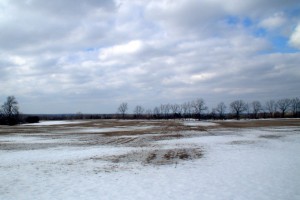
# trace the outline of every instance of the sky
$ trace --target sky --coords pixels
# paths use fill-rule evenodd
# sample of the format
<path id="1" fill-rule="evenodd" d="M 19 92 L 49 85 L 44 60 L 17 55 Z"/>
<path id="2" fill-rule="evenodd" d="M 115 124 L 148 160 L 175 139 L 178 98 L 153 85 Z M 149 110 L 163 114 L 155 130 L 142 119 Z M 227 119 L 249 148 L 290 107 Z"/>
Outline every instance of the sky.
<path id="1" fill-rule="evenodd" d="M 207 105 L 212 108 L 222 101 L 227 104 L 240 98 L 248 102 L 260 100 L 263 104 L 266 100 L 299 97 L 300 91 L 300 5 L 299 0 L 216 0 L 94 0 L 0 0 L 0 103 L 4 102 L 7 96 L 14 95 L 18 101 L 21 113 L 115 113 L 121 102 L 127 102 L 131 113 L 136 105 L 142 105 L 145 109 L 168 103 L 182 103 L 200 98 L 204 99 Z"/>

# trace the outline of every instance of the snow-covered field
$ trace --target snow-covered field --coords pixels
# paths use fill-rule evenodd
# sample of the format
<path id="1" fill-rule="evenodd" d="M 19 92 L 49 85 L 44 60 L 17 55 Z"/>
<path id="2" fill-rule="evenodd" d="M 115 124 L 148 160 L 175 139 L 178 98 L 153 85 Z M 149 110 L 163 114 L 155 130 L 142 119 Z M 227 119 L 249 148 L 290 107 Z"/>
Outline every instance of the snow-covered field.
<path id="1" fill-rule="evenodd" d="M 107 136 L 100 134 L 85 132 L 78 134 L 56 134 L 57 129 L 44 128 L 51 125 L 45 125 L 35 133 L 22 133 L 0 134 L 0 199 L 112 199 L 170 199 L 174 200 L 191 199 L 197 200 L 202 199 L 273 200 L 277 199 L 292 200 L 300 199 L 300 126 L 278 127 L 263 127 L 238 129 L 217 127 L 203 131 L 191 130 L 173 131 L 139 135 Z M 192 125 L 207 127 L 205 123 L 190 122 L 184 125 L 188 127 Z M 62 128 L 74 130 L 74 126 Z"/>
<path id="2" fill-rule="evenodd" d="M 218 125 L 217 123 L 202 121 L 184 121 L 183 124 L 187 126 L 214 126 Z"/>
<path id="3" fill-rule="evenodd" d="M 24 124 L 27 126 L 44 126 L 57 125 L 72 124 L 76 123 L 80 123 L 79 121 L 72 121 L 58 120 L 54 120 L 52 121 L 42 121 L 38 123 Z M 83 123 L 86 121 L 81 121 L 82 124 Z"/>

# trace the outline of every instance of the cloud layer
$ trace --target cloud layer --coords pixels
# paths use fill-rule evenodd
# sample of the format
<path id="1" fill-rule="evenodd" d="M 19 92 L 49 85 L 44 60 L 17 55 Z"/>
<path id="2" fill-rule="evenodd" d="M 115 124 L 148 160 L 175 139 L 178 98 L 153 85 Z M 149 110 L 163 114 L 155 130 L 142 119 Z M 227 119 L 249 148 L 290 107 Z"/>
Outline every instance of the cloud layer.
<path id="1" fill-rule="evenodd" d="M 7 95 L 15 95 L 19 100 L 22 113 L 74 113 L 78 111 L 89 113 L 114 113 L 121 102 L 126 101 L 132 109 L 137 103 L 149 108 L 161 103 L 189 101 L 199 97 L 204 98 L 211 107 L 222 101 L 228 102 L 242 98 L 248 101 L 273 99 L 298 96 L 300 89 L 300 24 L 300 6 L 297 0 L 260 1 L 256 0 L 247 0 L 243 1 L 231 0 L 224 2 L 220 0 L 184 0 L 174 1 L 166 0 L 156 1 L 124 0 L 114 1 L 106 0 L 102 1 L 58 0 L 49 1 L 33 0 L 23 1 L 5 0 L 0 2 L 0 97 L 3 101 Z"/>

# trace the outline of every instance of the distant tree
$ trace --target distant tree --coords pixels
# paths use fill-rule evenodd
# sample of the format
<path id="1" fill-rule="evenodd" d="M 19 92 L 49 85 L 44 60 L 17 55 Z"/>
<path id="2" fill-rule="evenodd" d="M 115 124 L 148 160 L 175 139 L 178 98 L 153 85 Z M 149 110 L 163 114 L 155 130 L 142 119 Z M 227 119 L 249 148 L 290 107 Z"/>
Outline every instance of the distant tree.
<path id="1" fill-rule="evenodd" d="M 287 98 L 283 99 L 281 99 L 277 101 L 278 108 L 281 112 L 281 115 L 283 119 L 285 116 L 286 111 L 288 110 L 291 105 L 291 100 Z"/>
<path id="2" fill-rule="evenodd" d="M 153 110 L 153 114 L 155 118 L 160 118 L 161 117 L 160 114 L 161 116 L 160 108 L 159 107 L 155 107 Z"/>
<path id="3" fill-rule="evenodd" d="M 226 106 L 224 102 L 220 102 L 222 103 L 219 103 L 215 109 L 214 109 L 216 113 L 218 113 L 220 119 L 224 119 L 225 116 Z"/>
<path id="4" fill-rule="evenodd" d="M 230 105 L 230 107 L 233 113 L 235 113 L 236 119 L 239 120 L 240 118 L 241 113 L 247 110 L 247 104 L 242 100 L 235 100 L 237 101 L 233 101 Z"/>
<path id="5" fill-rule="evenodd" d="M 198 99 L 192 102 L 192 106 L 194 110 L 195 115 L 198 116 L 199 121 L 200 120 L 203 113 L 203 112 L 207 110 L 208 108 L 205 103 L 205 101 L 201 98 Z"/>
<path id="6" fill-rule="evenodd" d="M 250 119 L 251 117 L 251 106 L 247 101 L 245 106 L 246 108 L 245 112 L 247 113 L 247 118 Z"/>
<path id="7" fill-rule="evenodd" d="M 118 112 L 122 115 L 123 120 L 125 117 L 125 115 L 128 109 L 128 103 L 127 102 L 123 102 L 123 104 L 122 102 L 118 108 Z"/>
<path id="8" fill-rule="evenodd" d="M 161 104 L 160 106 L 160 110 L 161 114 L 165 115 L 164 116 L 164 118 L 168 118 L 170 111 L 170 104 Z"/>
<path id="9" fill-rule="evenodd" d="M 83 119 L 84 117 L 84 116 L 81 112 L 77 112 L 75 115 L 75 119 Z"/>
<path id="10" fill-rule="evenodd" d="M 3 114 L 2 107 L 0 107 L 0 124 L 5 124 L 4 115 Z"/>
<path id="11" fill-rule="evenodd" d="M 6 101 L 2 106 L 1 113 L 1 121 L 3 124 L 10 125 L 15 125 L 19 123 L 20 123 L 19 110 L 18 103 L 15 97 L 13 96 L 8 96 Z"/>
<path id="12" fill-rule="evenodd" d="M 186 102 L 186 103 L 181 104 L 181 109 L 184 117 L 187 118 L 185 117 L 190 117 L 191 115 L 191 103 L 190 102 Z"/>
<path id="13" fill-rule="evenodd" d="M 258 119 L 256 118 L 258 118 L 258 113 L 262 110 L 262 106 L 260 102 L 258 101 L 254 101 L 251 103 L 254 116 L 254 118 Z"/>
<path id="14" fill-rule="evenodd" d="M 169 106 L 171 107 L 170 108 L 172 112 L 174 118 L 176 118 L 176 116 L 180 116 L 181 112 L 181 107 L 177 104 L 173 104 Z"/>
<path id="15" fill-rule="evenodd" d="M 145 112 L 147 118 L 149 119 L 153 117 L 153 113 L 151 109 L 147 109 Z"/>
<path id="16" fill-rule="evenodd" d="M 291 101 L 291 109 L 294 117 L 298 117 L 300 113 L 300 100 L 297 96 L 295 99 L 294 97 Z"/>
<path id="17" fill-rule="evenodd" d="M 134 113 L 137 118 L 140 118 L 144 112 L 144 108 L 142 106 L 138 105 L 137 105 L 134 110 Z"/>
<path id="18" fill-rule="evenodd" d="M 266 102 L 265 105 L 265 109 L 269 112 L 270 116 L 270 117 L 274 117 L 275 112 L 276 114 L 277 108 L 277 104 L 274 100 L 270 100 Z"/>
<path id="19" fill-rule="evenodd" d="M 28 116 L 28 118 L 27 116 L 25 120 L 26 122 L 27 123 L 38 123 L 40 120 L 41 119 L 37 116 Z"/>
<path id="20" fill-rule="evenodd" d="M 212 116 L 209 116 L 213 119 L 216 119 L 217 117 L 217 113 L 216 108 L 213 108 L 210 114 Z"/>

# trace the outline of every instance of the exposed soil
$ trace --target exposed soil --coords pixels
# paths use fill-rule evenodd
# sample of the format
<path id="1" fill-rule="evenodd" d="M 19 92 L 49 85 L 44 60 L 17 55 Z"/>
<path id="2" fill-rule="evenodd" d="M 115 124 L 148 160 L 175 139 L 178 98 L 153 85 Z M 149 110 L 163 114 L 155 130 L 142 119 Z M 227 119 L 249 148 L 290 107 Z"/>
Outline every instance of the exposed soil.
<path id="1" fill-rule="evenodd" d="M 29 150 L 50 148 L 64 146 L 80 146 L 103 145 L 138 147 L 147 147 L 151 146 L 153 142 L 157 141 L 179 139 L 185 137 L 193 137 L 196 135 L 213 135 L 213 129 L 220 128 L 242 128 L 265 127 L 294 126 L 300 126 L 300 119 L 272 119 L 268 120 L 252 120 L 230 121 L 216 121 L 220 126 L 200 127 L 202 126 L 185 126 L 181 120 L 100 120 L 80 121 L 80 123 L 65 124 L 41 126 L 28 126 L 24 125 L 16 126 L 0 126 L 0 135 L 8 135 L 25 139 L 28 137 L 36 137 L 36 142 L 33 143 L 19 142 L 0 140 L 0 150 Z M 87 131 L 97 129 L 102 130 L 106 128 L 116 128 L 114 127 L 121 128 L 121 130 L 115 131 L 99 132 Z M 272 135 L 261 135 L 260 138 L 271 139 L 277 139 L 283 137 L 274 134 Z M 249 143 L 249 141 L 233 141 L 232 144 L 244 144 Z M 130 127 L 138 128 L 131 130 Z M 147 160 L 151 160 L 151 155 Z"/>
<path id="2" fill-rule="evenodd" d="M 280 135 L 261 135 L 260 138 L 271 139 L 276 139 L 281 138 L 284 136 Z"/>
<path id="3" fill-rule="evenodd" d="M 203 155 L 203 150 L 200 148 L 182 148 L 178 149 L 177 148 L 173 149 L 159 149 L 148 151 L 136 151 L 121 155 L 104 157 L 95 157 L 90 159 L 97 160 L 105 160 L 110 161 L 114 163 L 125 163 L 136 162 L 140 163 L 144 165 L 149 165 L 147 164 L 155 165 L 176 164 L 176 163 L 181 162 L 185 160 L 200 159 Z"/>
<path id="4" fill-rule="evenodd" d="M 300 126 L 300 119 L 266 119 L 262 120 L 241 120 L 237 121 L 225 120 L 212 121 L 220 126 L 201 127 L 203 126 L 185 126 L 182 122 L 182 120 L 114 120 L 100 120 L 80 121 L 80 123 L 64 124 L 53 125 L 43 126 L 28 126 L 24 125 L 18 126 L 0 126 L 0 134 L 8 134 L 15 133 L 13 134 L 24 133 L 32 134 L 47 133 L 56 133 L 56 135 L 77 134 L 101 134 L 105 136 L 118 136 L 131 135 L 152 134 L 156 134 L 185 131 L 205 131 L 209 129 L 222 128 L 240 128 L 263 127 L 290 126 Z M 132 127 L 146 127 L 150 127 L 146 129 L 128 130 L 101 132 L 88 132 L 83 133 L 79 130 L 90 129 L 96 129 L 117 127 L 121 128 Z"/>
<path id="5" fill-rule="evenodd" d="M 228 128 L 243 128 L 262 127 L 268 127 L 287 126 L 299 126 L 300 124 L 300 119 L 296 118 L 298 119 L 273 119 L 255 120 L 249 120 L 231 121 L 225 121 L 227 120 L 217 122 L 221 127 Z M 210 127 L 213 128 L 215 127 Z"/>
<path id="6" fill-rule="evenodd" d="M 246 145 L 253 144 L 257 143 L 257 141 L 251 140 L 238 140 L 236 141 L 232 141 L 228 144 L 235 145 Z"/>
<path id="7" fill-rule="evenodd" d="M 26 133 L 35 134 L 42 133 L 44 134 L 48 132 L 53 133 L 55 132 L 57 135 L 64 134 L 62 135 L 71 134 L 101 134 L 105 136 L 117 136 L 132 135 L 151 134 L 167 132 L 173 131 L 174 132 L 178 131 L 193 130 L 204 131 L 205 129 L 201 127 L 192 127 L 184 126 L 180 121 L 170 120 L 148 120 L 150 121 L 142 120 L 94 120 L 86 121 L 79 121 L 80 123 L 65 124 L 61 124 L 42 126 L 28 126 L 24 125 L 16 126 L 0 126 L 0 134 L 22 133 Z M 124 128 L 124 130 L 110 131 L 100 131 L 100 129 L 108 128 L 112 128 L 112 127 L 121 129 Z M 87 130 L 90 129 L 99 129 L 99 132 L 96 131 L 92 132 L 86 132 L 82 133 L 81 130 Z M 136 127 L 136 130 L 126 130 L 126 127 Z M 150 127 L 144 129 L 142 127 Z"/>

